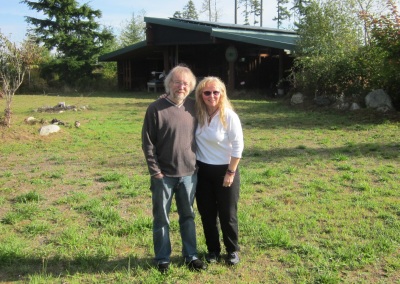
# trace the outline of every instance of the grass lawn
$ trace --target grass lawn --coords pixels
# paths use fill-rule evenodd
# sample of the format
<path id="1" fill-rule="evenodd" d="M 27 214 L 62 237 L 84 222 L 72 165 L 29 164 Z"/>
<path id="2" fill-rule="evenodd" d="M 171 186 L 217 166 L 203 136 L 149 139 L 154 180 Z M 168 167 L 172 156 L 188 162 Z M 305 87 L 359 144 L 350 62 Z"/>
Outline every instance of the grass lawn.
<path id="1" fill-rule="evenodd" d="M 153 266 L 151 199 L 148 174 L 141 148 L 140 132 L 147 104 L 158 98 L 158 93 L 93 93 L 88 94 L 51 96 L 31 95 L 15 95 L 12 107 L 13 112 L 11 128 L 0 127 L 0 282 L 17 283 L 400 283 L 400 115 L 378 115 L 366 109 L 347 113 L 330 110 L 291 106 L 285 99 L 233 98 L 232 102 L 241 119 L 245 137 L 245 150 L 240 164 L 242 183 L 239 205 L 240 251 L 241 263 L 235 267 L 229 267 L 223 262 L 211 265 L 206 272 L 191 272 L 183 266 L 176 207 L 172 207 L 171 222 L 173 248 L 171 272 L 162 276 Z M 55 118 L 64 122 L 60 132 L 39 137 L 40 124 L 29 125 L 23 121 L 30 116 L 46 122 Z M 60 113 L 36 112 L 43 106 L 55 106 L 60 102 L 77 106 L 80 110 Z M 203 257 L 206 251 L 200 218 L 196 215 L 199 254 Z M 79 128 L 73 127 L 76 120 L 82 124 Z"/>

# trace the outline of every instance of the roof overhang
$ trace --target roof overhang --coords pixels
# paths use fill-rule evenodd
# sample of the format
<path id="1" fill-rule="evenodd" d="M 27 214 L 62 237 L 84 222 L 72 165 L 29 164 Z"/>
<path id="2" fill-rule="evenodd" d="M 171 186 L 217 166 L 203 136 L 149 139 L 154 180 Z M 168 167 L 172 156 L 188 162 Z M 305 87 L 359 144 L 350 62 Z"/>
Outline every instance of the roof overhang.
<path id="1" fill-rule="evenodd" d="M 110 53 L 105 54 L 99 57 L 99 61 L 114 61 L 117 59 L 124 57 L 128 57 L 128 56 L 136 51 L 139 51 L 146 48 L 147 44 L 146 40 L 139 42 L 121 49 L 115 51 Z"/>
<path id="2" fill-rule="evenodd" d="M 264 47 L 286 50 L 295 50 L 298 37 L 297 33 L 293 31 L 268 28 L 243 25 L 228 24 L 213 22 L 200 21 L 172 18 L 167 19 L 159 18 L 145 17 L 144 20 L 147 25 L 157 25 L 205 33 L 213 38 L 226 40 Z M 131 57 L 142 52 L 148 52 L 152 49 L 157 48 L 157 46 L 149 46 L 146 40 L 98 57 L 100 61 L 115 61 Z"/>
<path id="3" fill-rule="evenodd" d="M 266 33 L 262 34 L 255 32 L 247 32 L 237 31 L 239 32 L 229 30 L 213 29 L 211 36 L 218 38 L 250 44 L 279 49 L 283 49 L 294 50 L 296 45 L 297 36 L 293 35 L 285 35 L 270 33 Z"/>

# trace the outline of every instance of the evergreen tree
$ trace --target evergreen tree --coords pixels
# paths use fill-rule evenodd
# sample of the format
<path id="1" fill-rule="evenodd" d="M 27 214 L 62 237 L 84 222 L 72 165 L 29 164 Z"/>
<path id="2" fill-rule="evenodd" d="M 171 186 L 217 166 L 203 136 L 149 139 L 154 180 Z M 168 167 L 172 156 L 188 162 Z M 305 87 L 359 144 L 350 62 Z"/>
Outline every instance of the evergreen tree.
<path id="1" fill-rule="evenodd" d="M 175 11 L 175 13 L 173 15 L 174 18 L 183 18 L 182 13 L 179 11 Z"/>
<path id="2" fill-rule="evenodd" d="M 251 0 L 239 0 L 239 4 L 241 4 L 243 5 L 243 9 L 242 13 L 244 17 L 244 25 L 250 25 L 249 20 L 249 18 L 251 14 L 251 10 L 252 4 Z"/>
<path id="3" fill-rule="evenodd" d="M 277 21 L 277 27 L 278 29 L 282 26 L 283 22 L 284 21 L 290 19 L 291 15 L 290 11 L 289 10 L 286 6 L 289 2 L 289 0 L 277 0 L 277 17 L 276 17 L 272 20 Z"/>
<path id="4" fill-rule="evenodd" d="M 252 0 L 251 3 L 252 11 L 251 11 L 254 17 L 254 25 L 256 25 L 258 24 L 262 14 L 261 8 L 261 4 L 259 0 Z"/>
<path id="5" fill-rule="evenodd" d="M 183 9 L 182 16 L 185 20 L 186 19 L 198 20 L 198 15 L 194 4 L 192 0 L 189 0 L 185 7 Z"/>
<path id="6" fill-rule="evenodd" d="M 146 12 L 142 11 L 138 14 L 140 15 L 135 15 L 135 13 L 132 14 L 132 18 L 128 21 L 127 21 L 122 29 L 119 39 L 122 46 L 123 47 L 125 47 L 133 44 L 143 40 L 145 39 L 145 28 L 144 17 L 145 13 Z"/>
<path id="7" fill-rule="evenodd" d="M 56 56 L 52 62 L 47 65 L 44 69 L 47 74 L 52 73 L 58 74 L 60 80 L 68 84 L 73 85 L 82 78 L 91 78 L 93 69 L 104 43 L 114 37 L 109 31 L 101 28 L 95 19 L 101 17 L 101 10 L 94 10 L 87 4 L 80 6 L 76 0 L 44 0 L 32 1 L 24 0 L 20 2 L 27 4 L 30 9 L 44 13 L 45 19 L 41 19 L 32 17 L 26 17 L 26 21 L 33 26 L 32 31 L 39 42 L 43 43 L 46 48 L 55 51 Z"/>
<path id="8" fill-rule="evenodd" d="M 310 0 L 293 0 L 293 7 L 290 9 L 294 11 L 293 12 L 295 25 L 299 22 L 301 22 L 301 21 L 304 16 L 305 12 L 305 8 L 310 4 Z"/>

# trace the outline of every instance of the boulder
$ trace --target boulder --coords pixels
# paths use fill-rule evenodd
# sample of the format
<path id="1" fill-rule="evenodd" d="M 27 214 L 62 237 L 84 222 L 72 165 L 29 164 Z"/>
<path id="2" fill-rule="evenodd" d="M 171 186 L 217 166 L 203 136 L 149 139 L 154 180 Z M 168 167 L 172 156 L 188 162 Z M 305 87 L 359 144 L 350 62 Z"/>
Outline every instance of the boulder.
<path id="1" fill-rule="evenodd" d="M 60 127 L 57 125 L 52 124 L 50 125 L 42 126 L 39 130 L 39 134 L 42 136 L 46 136 L 52 133 L 56 133 L 56 132 L 60 131 Z"/>
<path id="2" fill-rule="evenodd" d="M 393 106 L 392 101 L 390 97 L 385 91 L 381 89 L 377 89 L 370 92 L 365 98 L 366 107 L 368 108 L 379 109 L 377 108 L 382 109 L 382 108 L 386 110 L 389 109 L 393 109 Z"/>
<path id="3" fill-rule="evenodd" d="M 302 104 L 304 101 L 304 95 L 301 93 L 295 93 L 291 98 L 291 104 L 293 105 Z"/>
<path id="4" fill-rule="evenodd" d="M 353 102 L 350 107 L 350 110 L 359 110 L 360 108 L 360 107 L 357 103 Z"/>
<path id="5" fill-rule="evenodd" d="M 32 117 L 28 117 L 24 119 L 24 121 L 26 124 L 30 124 L 32 125 L 38 123 L 38 120 L 36 118 Z"/>

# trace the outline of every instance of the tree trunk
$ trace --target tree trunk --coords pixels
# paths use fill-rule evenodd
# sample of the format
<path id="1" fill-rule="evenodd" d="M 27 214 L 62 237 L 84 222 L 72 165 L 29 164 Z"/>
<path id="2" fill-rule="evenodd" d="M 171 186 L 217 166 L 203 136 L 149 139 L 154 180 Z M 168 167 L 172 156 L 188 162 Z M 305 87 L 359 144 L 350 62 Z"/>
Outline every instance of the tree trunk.
<path id="1" fill-rule="evenodd" d="M 11 106 L 11 101 L 7 100 L 6 104 L 5 115 L 4 121 L 6 126 L 10 128 L 11 124 L 11 113 L 12 115 Z"/>

